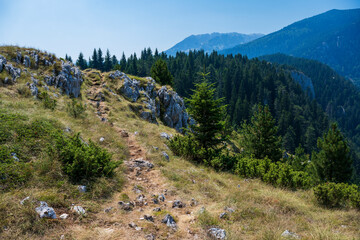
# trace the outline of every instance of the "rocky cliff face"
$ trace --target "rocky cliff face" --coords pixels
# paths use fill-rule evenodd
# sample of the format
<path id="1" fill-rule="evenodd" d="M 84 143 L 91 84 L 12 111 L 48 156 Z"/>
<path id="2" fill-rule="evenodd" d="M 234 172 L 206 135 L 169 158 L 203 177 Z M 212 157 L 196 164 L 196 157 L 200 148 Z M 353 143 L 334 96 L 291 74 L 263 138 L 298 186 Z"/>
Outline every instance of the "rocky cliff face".
<path id="1" fill-rule="evenodd" d="M 183 132 L 182 128 L 187 128 L 190 119 L 185 107 L 183 99 L 175 92 L 164 86 L 159 89 L 156 88 L 155 81 L 150 77 L 146 78 L 145 82 L 141 82 L 135 79 L 129 78 L 126 74 L 119 71 L 116 71 L 108 76 L 112 79 L 118 79 L 123 82 L 122 86 L 118 89 L 118 93 L 126 97 L 129 101 L 134 102 L 140 101 L 146 106 L 139 109 L 138 110 L 140 117 L 150 122 L 157 123 L 157 119 L 161 119 L 163 123 L 167 126 L 174 128 L 179 132 Z"/>

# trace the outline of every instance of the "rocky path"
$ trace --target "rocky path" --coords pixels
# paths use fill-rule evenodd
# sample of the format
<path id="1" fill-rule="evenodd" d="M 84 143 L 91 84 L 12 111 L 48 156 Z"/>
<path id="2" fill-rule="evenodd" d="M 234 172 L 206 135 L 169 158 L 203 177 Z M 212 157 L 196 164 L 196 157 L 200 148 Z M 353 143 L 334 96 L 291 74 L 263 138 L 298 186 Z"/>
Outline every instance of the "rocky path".
<path id="1" fill-rule="evenodd" d="M 107 201 L 103 206 L 104 211 L 97 214 L 95 218 L 94 228 L 96 232 L 96 238 L 100 239 L 200 239 L 193 229 L 192 225 L 195 221 L 194 213 L 198 210 L 197 202 L 193 199 L 185 203 L 168 184 L 158 167 L 152 163 L 151 159 L 147 159 L 147 150 L 141 146 L 137 140 L 135 135 L 129 133 L 124 129 L 114 126 L 114 130 L 117 131 L 120 137 L 124 138 L 129 150 L 129 159 L 124 162 L 125 166 L 126 182 L 121 192 L 114 195 L 111 200 Z M 105 101 L 101 101 L 101 89 L 103 84 L 103 80 L 100 82 L 94 82 L 88 93 L 90 103 L 97 109 L 97 113 L 100 119 L 105 122 L 109 109 Z"/>

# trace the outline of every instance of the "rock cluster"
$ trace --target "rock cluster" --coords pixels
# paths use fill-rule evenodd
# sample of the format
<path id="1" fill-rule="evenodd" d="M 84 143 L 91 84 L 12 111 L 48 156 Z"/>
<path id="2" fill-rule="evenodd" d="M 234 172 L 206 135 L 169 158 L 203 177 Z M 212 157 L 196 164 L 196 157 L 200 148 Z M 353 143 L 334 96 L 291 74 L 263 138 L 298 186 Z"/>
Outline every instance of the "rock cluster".
<path id="1" fill-rule="evenodd" d="M 5 70 L 6 71 L 8 72 L 12 79 L 11 80 L 7 79 L 3 82 L 6 84 L 12 84 L 16 83 L 16 79 L 21 76 L 21 69 L 19 68 L 14 67 L 11 63 L 7 63 L 7 61 L 5 57 L 1 55 L 0 56 L 0 73 Z"/>
<path id="2" fill-rule="evenodd" d="M 190 121 L 188 113 L 186 111 L 184 100 L 175 92 L 164 86 L 160 89 L 156 90 L 155 80 L 150 77 L 146 78 L 147 83 L 141 83 L 138 80 L 129 78 L 126 74 L 119 71 L 115 71 L 109 75 L 109 78 L 114 79 L 120 79 L 123 83 L 118 92 L 131 101 L 136 103 L 140 98 L 145 105 L 145 109 L 141 108 L 139 114 L 141 118 L 153 123 L 157 123 L 157 118 L 159 118 L 163 121 L 165 125 L 176 129 L 177 131 L 182 132 L 182 128 L 186 128 Z"/>
<path id="3" fill-rule="evenodd" d="M 44 78 L 47 84 L 51 86 L 54 86 L 60 89 L 66 94 L 72 96 L 76 98 L 80 95 L 80 91 L 81 85 L 83 82 L 83 77 L 81 72 L 79 69 L 68 62 L 62 62 L 62 69 L 57 76 L 53 75 L 54 76 L 45 76 Z"/>

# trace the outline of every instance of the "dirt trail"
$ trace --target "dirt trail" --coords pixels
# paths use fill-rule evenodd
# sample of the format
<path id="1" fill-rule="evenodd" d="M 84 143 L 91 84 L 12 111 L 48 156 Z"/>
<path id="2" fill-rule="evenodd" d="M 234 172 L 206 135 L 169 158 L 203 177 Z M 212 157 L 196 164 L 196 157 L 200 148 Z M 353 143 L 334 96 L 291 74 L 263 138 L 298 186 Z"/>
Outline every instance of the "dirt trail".
<path id="1" fill-rule="evenodd" d="M 200 239 L 193 229 L 192 225 L 195 221 L 194 214 L 199 208 L 195 202 L 191 201 L 185 201 L 172 190 L 168 190 L 170 187 L 158 168 L 151 160 L 147 158 L 147 150 L 140 145 L 136 139 L 135 134 L 129 133 L 124 129 L 111 125 L 125 141 L 128 147 L 130 158 L 125 161 L 126 171 L 126 182 L 121 193 L 115 193 L 111 200 L 107 201 L 103 206 L 104 211 L 97 214 L 94 226 L 96 233 L 96 239 L 196 239 Z M 101 94 L 103 83 L 103 76 L 101 76 L 101 83 L 94 82 L 92 86 L 88 91 L 89 101 L 97 110 L 97 114 L 102 121 L 106 122 L 109 109 L 105 101 L 101 101 Z M 166 212 L 175 218 L 177 226 L 175 230 L 161 222 Z M 177 200 L 182 201 L 187 206 L 180 208 L 177 207 L 173 208 L 173 203 Z M 151 216 L 154 221 L 145 220 L 144 215 Z M 161 208 L 161 212 L 154 211 L 155 208 Z M 128 204 L 131 210 L 124 210 Z M 119 203 L 119 200 L 123 202 L 122 207 Z"/>

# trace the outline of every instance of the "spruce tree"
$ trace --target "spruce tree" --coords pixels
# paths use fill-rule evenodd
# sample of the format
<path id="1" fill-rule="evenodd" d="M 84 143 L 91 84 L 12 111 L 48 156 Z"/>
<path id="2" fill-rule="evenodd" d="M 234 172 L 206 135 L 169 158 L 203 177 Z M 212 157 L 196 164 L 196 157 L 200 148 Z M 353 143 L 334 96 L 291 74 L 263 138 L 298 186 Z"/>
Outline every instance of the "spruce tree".
<path id="1" fill-rule="evenodd" d="M 158 59 L 151 68 L 151 77 L 157 82 L 162 85 L 172 85 L 173 79 L 173 78 L 169 70 L 165 61 L 161 59 Z"/>
<path id="2" fill-rule="evenodd" d="M 85 60 L 82 52 L 80 52 L 79 56 L 76 62 L 76 66 L 80 67 L 81 70 L 83 70 L 87 68 L 87 64 Z"/>
<path id="3" fill-rule="evenodd" d="M 91 68 L 98 69 L 99 66 L 98 61 L 98 55 L 96 50 L 94 47 L 94 49 L 91 61 Z"/>
<path id="4" fill-rule="evenodd" d="M 110 53 L 108 49 L 107 50 L 105 57 L 104 66 L 103 70 L 107 72 L 111 70 L 112 68 L 112 61 Z"/>
<path id="5" fill-rule="evenodd" d="M 104 71 L 104 60 L 101 48 L 99 48 L 98 51 L 97 57 L 98 65 L 97 69 L 101 71 Z"/>
<path id="6" fill-rule="evenodd" d="M 219 99 L 215 99 L 215 91 L 214 84 L 210 84 L 206 79 L 207 74 L 202 73 L 202 82 L 195 85 L 195 89 L 190 97 L 186 99 L 188 106 L 187 110 L 192 117 L 196 122 L 196 124 L 192 125 L 189 134 L 193 135 L 195 140 L 199 145 L 200 149 L 205 150 L 205 157 L 209 159 L 218 153 L 225 145 L 220 144 L 228 139 L 228 133 L 226 130 L 227 123 L 225 119 L 226 115 L 226 105 L 223 104 L 223 98 Z"/>
<path id="7" fill-rule="evenodd" d="M 349 153 L 349 147 L 347 143 L 342 134 L 338 128 L 336 123 L 332 123 L 327 133 L 324 134 L 323 138 L 318 139 L 317 145 L 320 150 L 320 152 L 314 155 L 314 162 L 320 181 L 329 182 L 349 182 L 352 176 L 352 160 Z"/>
<path id="8" fill-rule="evenodd" d="M 121 71 L 125 71 L 127 63 L 126 58 L 124 53 L 123 51 L 122 56 L 120 62 L 120 67 Z"/>
<path id="9" fill-rule="evenodd" d="M 119 64 L 117 57 L 114 55 L 113 55 L 111 60 L 112 64 L 113 67 Z"/>
<path id="10" fill-rule="evenodd" d="M 255 158 L 262 159 L 266 157 L 270 159 L 275 162 L 281 159 L 282 153 L 280 148 L 281 146 L 281 137 L 277 135 L 278 128 L 275 124 L 275 120 L 272 116 L 268 106 L 257 105 L 256 107 L 257 109 L 251 119 L 250 124 L 242 123 L 243 145 L 247 153 L 252 154 Z"/>

